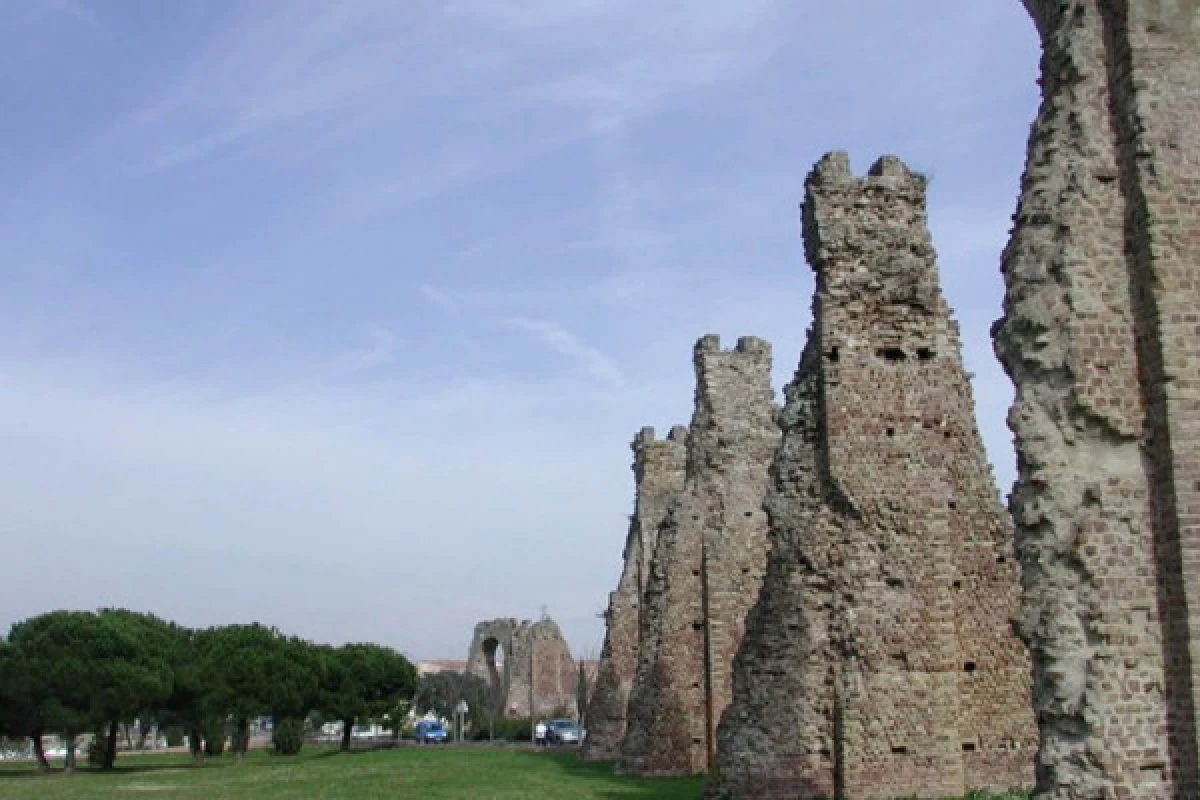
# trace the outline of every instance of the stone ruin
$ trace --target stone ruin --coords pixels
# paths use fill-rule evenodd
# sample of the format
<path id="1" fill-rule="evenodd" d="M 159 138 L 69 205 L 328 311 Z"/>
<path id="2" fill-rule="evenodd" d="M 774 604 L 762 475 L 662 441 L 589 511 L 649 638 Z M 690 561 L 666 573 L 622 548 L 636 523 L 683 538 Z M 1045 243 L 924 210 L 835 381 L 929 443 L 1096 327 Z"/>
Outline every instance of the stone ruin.
<path id="1" fill-rule="evenodd" d="M 844 152 L 821 158 L 807 178 L 803 222 L 807 258 L 816 274 L 814 322 L 782 415 L 783 439 L 774 463 L 767 498 L 771 552 L 766 577 L 736 661 L 734 700 L 720 724 L 718 757 L 709 797 L 757 798 L 960 796 L 969 788 L 1003 789 L 1031 784 L 1036 730 L 1031 708 L 1030 657 L 1009 623 L 1018 605 L 1019 587 L 1011 530 L 975 423 L 971 388 L 962 364 L 959 331 L 940 289 L 934 250 L 926 224 L 926 181 L 891 156 L 878 159 L 865 178 L 855 177 Z"/>
<path id="2" fill-rule="evenodd" d="M 479 677 L 496 692 L 498 711 L 508 716 L 520 717 L 543 716 L 575 708 L 578 677 L 575 662 L 556 622 L 547 618 L 534 622 L 504 618 L 479 622 L 475 627 L 465 671 Z"/>
<path id="3" fill-rule="evenodd" d="M 740 338 L 734 350 L 722 350 L 718 336 L 701 337 L 693 351 L 697 380 L 694 414 L 687 441 L 685 486 L 660 529 L 644 597 L 636 678 L 631 694 L 619 769 L 645 775 L 689 774 L 707 769 L 714 747 L 716 725 L 732 694 L 732 661 L 743 632 L 745 615 L 758 592 L 766 560 L 766 516 L 762 508 L 770 460 L 778 441 L 777 411 L 770 382 L 771 355 L 769 343 L 753 337 Z"/>
<path id="4" fill-rule="evenodd" d="M 643 626 L 642 609 L 658 532 L 672 503 L 676 501 L 684 485 L 686 458 L 687 427 L 675 425 L 664 440 L 656 439 L 654 428 L 644 427 L 633 440 L 635 487 L 635 505 L 623 555 L 624 565 L 616 590 L 611 593 L 606 614 L 607 628 L 595 685 L 586 714 L 587 735 L 580 755 L 586 760 L 613 760 L 618 757 L 626 726 L 626 714 L 638 662 L 639 632 Z"/>
<path id="5" fill-rule="evenodd" d="M 1017 555 L 974 426 L 970 388 L 962 369 L 958 330 L 940 293 L 925 218 L 923 180 L 894 159 L 882 159 L 860 180 L 837 153 L 822 160 L 810 176 L 805 211 L 806 250 L 818 276 L 815 323 L 787 398 L 768 496 L 771 557 L 735 663 L 734 698 L 721 721 L 710 798 L 960 796 L 969 788 L 1027 784 L 1035 764 L 1038 798 L 1197 798 L 1197 644 L 1189 610 L 1200 606 L 1200 164 L 1200 3 L 1195 0 L 1024 0 L 1042 39 L 1042 106 L 1030 138 L 1021 198 L 1004 258 L 1005 314 L 993 330 L 997 353 L 1018 389 L 1009 422 L 1016 436 L 1019 478 L 1010 499 Z M 703 602 L 711 574 L 690 508 L 698 444 L 689 447 L 688 487 L 660 534 L 649 586 L 642 587 L 640 661 L 624 743 L 625 765 L 645 773 L 699 768 L 714 709 L 711 621 Z M 1031 650 L 1033 662 L 1008 629 L 1010 616 Z"/>
<path id="6" fill-rule="evenodd" d="M 1195 798 L 1198 794 L 1196 721 L 1200 626 L 1191 626 L 1189 610 L 1200 608 L 1200 45 L 1200 3 L 1192 0 L 1025 0 L 1042 38 L 1042 105 L 1032 132 L 1014 232 L 1004 255 L 1005 314 L 994 330 L 997 352 L 1018 389 L 1009 423 L 1016 435 L 1020 477 L 1010 498 L 1025 589 L 1021 627 L 1034 655 L 1035 704 L 1041 731 L 1037 781 L 1039 797 Z"/>

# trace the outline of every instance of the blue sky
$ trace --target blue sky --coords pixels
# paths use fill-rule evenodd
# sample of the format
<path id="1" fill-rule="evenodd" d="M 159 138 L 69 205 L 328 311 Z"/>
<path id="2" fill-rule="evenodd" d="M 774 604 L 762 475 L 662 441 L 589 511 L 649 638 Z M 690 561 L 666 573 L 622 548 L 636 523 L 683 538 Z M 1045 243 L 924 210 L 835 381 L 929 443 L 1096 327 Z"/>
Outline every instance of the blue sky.
<path id="1" fill-rule="evenodd" d="M 692 410 L 691 344 L 702 334 L 759 335 L 775 343 L 777 389 L 795 368 L 810 319 L 811 275 L 803 260 L 797 213 L 805 172 L 828 149 L 847 149 L 860 172 L 886 152 L 931 175 L 930 215 L 946 291 L 960 319 L 984 437 L 1005 492 L 1015 469 L 1004 417 L 1012 390 L 991 353 L 987 327 L 1001 312 L 1000 264 L 1036 103 L 1036 32 L 1016 0 L 645 2 L 626 0 L 263 1 L 0 0 L 0 482 L 0 538 L 5 548 L 0 625 L 54 607 L 130 606 L 198 625 L 258 619 L 319 641 L 378 640 L 418 657 L 464 657 L 475 620 L 500 616 L 535 617 L 544 603 L 580 655 L 599 652 L 603 609 L 617 577 L 633 488 L 628 442 L 638 427 L 686 422 Z"/>

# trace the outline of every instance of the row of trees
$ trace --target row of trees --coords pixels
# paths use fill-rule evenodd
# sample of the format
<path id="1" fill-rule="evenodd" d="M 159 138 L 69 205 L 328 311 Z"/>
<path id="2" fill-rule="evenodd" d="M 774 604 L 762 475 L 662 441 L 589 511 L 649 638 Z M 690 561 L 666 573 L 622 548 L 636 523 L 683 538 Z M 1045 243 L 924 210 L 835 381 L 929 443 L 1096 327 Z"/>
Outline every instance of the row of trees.
<path id="1" fill-rule="evenodd" d="M 119 726 L 137 719 L 185 729 L 196 762 L 203 761 L 205 739 L 211 754 L 223 750 L 227 723 L 232 725 L 232 748 L 239 758 L 247 749 L 250 719 L 267 715 L 274 717 L 276 750 L 296 753 L 303 742 L 304 718 L 312 713 L 343 720 L 343 749 L 348 748 L 355 721 L 388 717 L 398 721 L 409 711 L 417 684 L 417 670 L 401 653 L 377 644 L 318 645 L 257 623 L 193 630 L 148 614 L 119 609 L 104 609 L 96 612 L 54 611 L 14 623 L 6 640 L 0 640 L 0 736 L 29 737 L 41 766 L 49 767 L 42 744 L 44 734 L 60 733 L 67 744 L 66 770 L 75 767 L 75 741 L 83 732 L 96 732 L 97 761 L 106 769 L 114 766 Z"/>

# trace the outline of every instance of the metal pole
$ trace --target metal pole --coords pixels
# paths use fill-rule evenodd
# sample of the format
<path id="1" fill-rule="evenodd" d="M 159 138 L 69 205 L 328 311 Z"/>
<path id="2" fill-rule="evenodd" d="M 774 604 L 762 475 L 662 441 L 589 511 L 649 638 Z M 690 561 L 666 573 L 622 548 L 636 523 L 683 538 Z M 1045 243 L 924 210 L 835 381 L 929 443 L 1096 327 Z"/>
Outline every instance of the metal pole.
<path id="1" fill-rule="evenodd" d="M 531 743 L 536 746 L 535 693 L 535 661 L 534 657 L 535 639 L 531 628 L 530 645 L 530 679 L 529 702 L 529 712 Z"/>

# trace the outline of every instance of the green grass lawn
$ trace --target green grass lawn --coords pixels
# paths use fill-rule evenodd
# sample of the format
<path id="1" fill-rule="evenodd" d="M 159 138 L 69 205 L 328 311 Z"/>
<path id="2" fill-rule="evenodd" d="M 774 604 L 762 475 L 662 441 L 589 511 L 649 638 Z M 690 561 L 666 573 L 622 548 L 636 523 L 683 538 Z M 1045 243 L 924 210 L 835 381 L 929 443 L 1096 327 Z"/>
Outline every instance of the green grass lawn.
<path id="1" fill-rule="evenodd" d="M 341 753 L 307 747 L 299 757 L 281 757 L 255 750 L 240 767 L 228 756 L 210 760 L 205 767 L 192 767 L 188 755 L 120 756 L 116 770 L 106 773 L 81 768 L 73 776 L 60 773 L 40 774 L 28 764 L 0 763 L 0 798 L 71 800 L 86 798 L 162 798 L 166 800 L 304 800 L 329 799 L 364 800 L 406 798 L 429 800 L 511 800 L 517 798 L 543 798 L 547 800 L 698 800 L 702 795 L 702 778 L 668 779 L 641 779 L 613 776 L 610 764 L 580 763 L 575 753 L 494 747 L 410 747 L 368 752 Z"/>

